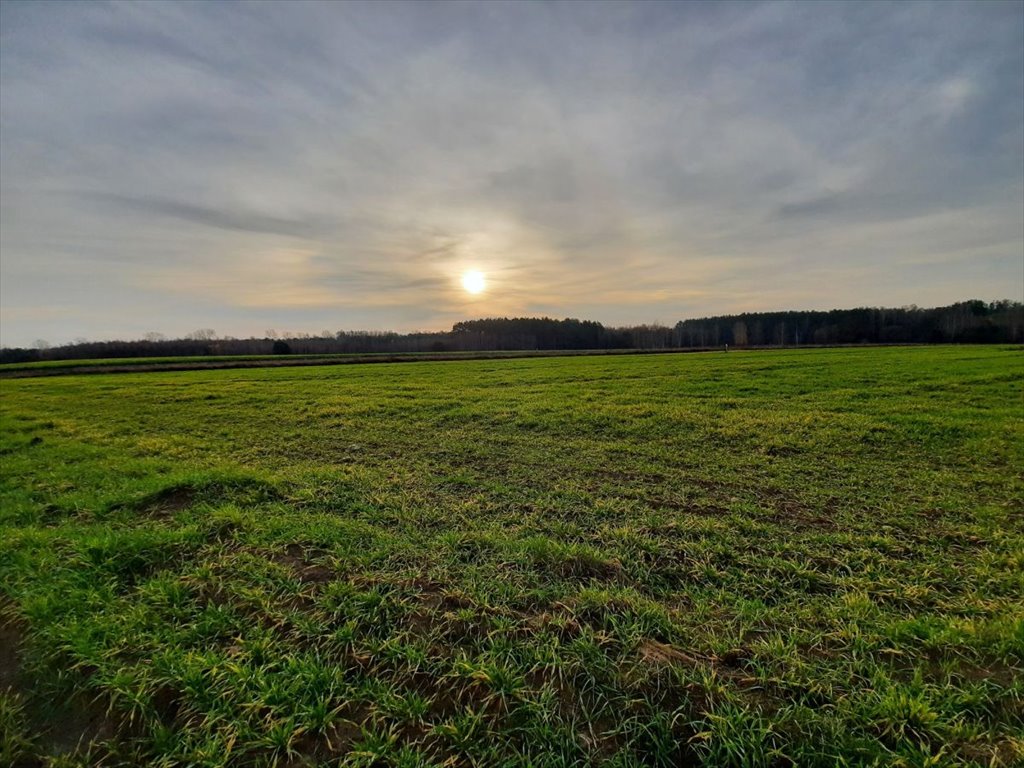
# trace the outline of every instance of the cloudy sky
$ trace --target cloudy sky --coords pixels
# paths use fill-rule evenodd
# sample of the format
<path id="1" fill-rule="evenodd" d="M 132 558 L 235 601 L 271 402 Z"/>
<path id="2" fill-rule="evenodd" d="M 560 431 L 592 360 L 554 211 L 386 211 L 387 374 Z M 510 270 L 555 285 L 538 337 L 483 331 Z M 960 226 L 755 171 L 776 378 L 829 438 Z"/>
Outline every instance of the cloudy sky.
<path id="1" fill-rule="evenodd" d="M 177 336 L 207 326 L 224 335 L 262 335 L 264 330 L 441 329 L 460 319 L 501 315 L 566 315 L 628 325 L 745 310 L 947 303 L 967 298 L 1022 298 L 1024 283 L 1024 3 L 725 4 L 669 3 L 287 4 L 2 2 L 0 20 L 0 343 L 138 337 L 149 330 Z M 462 290 L 459 277 L 470 268 L 486 274 L 487 290 L 475 297 Z"/>

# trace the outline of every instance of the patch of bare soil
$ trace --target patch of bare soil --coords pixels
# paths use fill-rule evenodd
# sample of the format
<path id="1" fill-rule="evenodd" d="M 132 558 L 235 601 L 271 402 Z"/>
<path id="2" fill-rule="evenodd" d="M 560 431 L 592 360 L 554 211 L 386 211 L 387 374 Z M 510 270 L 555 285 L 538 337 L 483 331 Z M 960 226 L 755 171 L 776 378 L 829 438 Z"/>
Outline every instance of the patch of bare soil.
<path id="1" fill-rule="evenodd" d="M 572 555 L 558 562 L 553 569 L 558 576 L 568 579 L 590 579 L 600 581 L 614 581 L 622 572 L 623 568 L 621 562 L 616 559 L 607 560 L 577 555 Z"/>
<path id="2" fill-rule="evenodd" d="M 140 510 L 144 514 L 151 517 L 162 518 L 170 517 L 192 505 L 196 499 L 197 491 L 194 487 L 186 485 L 167 489 L 152 496 L 143 503 Z"/>
<path id="3" fill-rule="evenodd" d="M 276 553 L 270 557 L 275 562 L 292 570 L 298 580 L 305 584 L 323 584 L 333 580 L 338 576 L 334 570 L 324 565 L 310 562 L 310 558 L 322 554 L 315 551 L 308 551 L 299 544 L 290 544 L 281 552 Z"/>
<path id="4" fill-rule="evenodd" d="M 822 508 L 812 508 L 783 491 L 769 488 L 763 488 L 758 491 L 757 496 L 759 502 L 770 509 L 772 522 L 806 528 L 828 531 L 833 531 L 838 529 L 836 518 L 838 511 L 833 504 L 827 504 Z"/>
<path id="5" fill-rule="evenodd" d="M 716 657 L 708 657 L 688 654 L 667 644 L 646 638 L 639 647 L 639 653 L 642 660 L 651 664 L 665 664 L 680 663 L 692 666 L 697 666 L 701 664 L 709 664 L 717 661 Z"/>
<path id="6" fill-rule="evenodd" d="M 20 656 L 24 640 L 23 629 L 18 622 L 9 620 L 0 625 L 0 691 L 11 691 L 24 701 L 29 733 L 36 755 L 21 762 L 26 766 L 43 764 L 45 757 L 63 756 L 88 751 L 91 745 L 116 737 L 119 727 L 101 704 L 82 695 L 75 695 L 58 702 L 43 701 L 21 667 Z"/>
<path id="7" fill-rule="evenodd" d="M 21 643 L 21 633 L 13 623 L 0 624 L 0 690 L 15 689 L 20 673 L 18 654 Z"/>
<path id="8" fill-rule="evenodd" d="M 688 515 L 717 518 L 724 518 L 729 515 L 729 510 L 722 506 L 713 504 L 701 504 L 691 501 L 684 501 L 663 497 L 647 496 L 643 500 L 655 509 L 662 510 L 666 509 L 676 512 L 681 512 Z"/>

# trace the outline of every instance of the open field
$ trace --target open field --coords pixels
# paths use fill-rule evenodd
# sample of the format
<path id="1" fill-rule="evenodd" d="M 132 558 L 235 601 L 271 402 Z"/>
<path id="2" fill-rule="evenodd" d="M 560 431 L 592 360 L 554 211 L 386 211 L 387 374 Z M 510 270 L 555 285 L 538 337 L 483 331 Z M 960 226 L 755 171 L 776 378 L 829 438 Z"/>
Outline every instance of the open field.
<path id="1" fill-rule="evenodd" d="M 1005 347 L 939 347 L 611 356 L 76 376 L 0 381 L 0 764 L 639 766 L 1016 765 L 1024 750 L 1024 350 Z"/>
<path id="2" fill-rule="evenodd" d="M 317 366 L 379 363 L 440 361 L 607 355 L 668 354 L 705 351 L 697 349 L 666 348 L 653 350 L 637 349 L 566 350 L 483 350 L 432 352 L 370 352 L 327 354 L 249 355 L 227 355 L 60 360 L 0 364 L 0 378 L 23 378 L 73 374 L 127 373 L 138 372 L 275 367 Z"/>
<path id="3" fill-rule="evenodd" d="M 329 359 L 332 355 L 295 355 L 291 356 L 271 355 L 204 355 L 200 356 L 175 356 L 153 357 L 84 359 L 53 360 L 0 364 L 0 374 L 7 374 L 25 371 L 45 371 L 51 369 L 76 369 L 114 366 L 118 367 L 151 366 L 179 363 L 185 364 L 191 363 L 252 362 L 279 360 L 290 358 L 299 360 L 318 359 Z"/>
<path id="4" fill-rule="evenodd" d="M 60 375 L 67 373 L 93 373 L 130 372 L 134 370 L 194 370 L 208 368 L 234 368 L 341 364 L 358 362 L 440 360 L 458 359 L 462 357 L 486 357 L 491 358 L 533 356 L 542 356 L 534 353 L 492 351 L 494 352 L 398 353 L 294 354 L 282 355 L 219 355 L 56 360 L 0 364 L 0 377 L 15 378 L 33 376 Z"/>

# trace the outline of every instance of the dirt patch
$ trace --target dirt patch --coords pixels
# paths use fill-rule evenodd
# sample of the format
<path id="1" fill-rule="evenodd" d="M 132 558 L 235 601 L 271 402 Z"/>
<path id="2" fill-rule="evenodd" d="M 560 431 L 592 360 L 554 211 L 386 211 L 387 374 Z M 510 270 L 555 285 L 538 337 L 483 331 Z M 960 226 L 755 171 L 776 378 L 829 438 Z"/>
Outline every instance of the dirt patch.
<path id="1" fill-rule="evenodd" d="M 451 611 L 477 607 L 475 603 L 461 591 L 452 590 L 441 584 L 424 577 L 418 577 L 411 580 L 396 582 L 399 587 L 417 592 L 415 598 L 420 607 L 434 610 Z"/>
<path id="2" fill-rule="evenodd" d="M 719 505 L 709 504 L 700 504 L 690 501 L 683 501 L 658 497 L 645 497 L 642 501 L 656 509 L 666 509 L 690 515 L 703 517 L 724 518 L 730 514 L 728 509 Z"/>
<path id="3" fill-rule="evenodd" d="M 19 622 L 9 620 L 0 625 L 0 691 L 10 691 L 23 701 L 28 731 L 31 736 L 34 755 L 21 762 L 25 765 L 42 764 L 44 756 L 61 756 L 90 751 L 93 745 L 115 738 L 121 730 L 118 723 L 110 717 L 107 706 L 80 693 L 54 702 L 52 698 L 44 700 L 36 688 L 24 673 L 20 663 L 20 656 L 24 643 L 24 628 Z"/>
<path id="4" fill-rule="evenodd" d="M 959 665 L 954 673 L 972 681 L 991 681 L 1003 687 L 1009 688 L 1022 678 L 1021 668 L 1008 665 L 996 658 L 987 662 L 976 664 L 965 662 Z"/>
<path id="5" fill-rule="evenodd" d="M 697 666 L 703 664 L 713 664 L 718 660 L 714 657 L 708 657 L 684 652 L 667 644 L 646 638 L 640 645 L 638 650 L 641 658 L 644 662 L 657 665 L 681 663 L 690 666 Z"/>
<path id="6" fill-rule="evenodd" d="M 992 744 L 953 744 L 957 752 L 967 759 L 977 764 L 992 766 L 996 768 L 1008 768 L 1021 764 L 1021 760 L 1024 759 L 1024 750 L 1019 743 L 1009 739 L 1005 739 Z"/>
<path id="7" fill-rule="evenodd" d="M 728 650 L 721 656 L 719 660 L 724 666 L 737 669 L 743 667 L 753 659 L 753 651 L 748 648 L 742 647 Z"/>
<path id="8" fill-rule="evenodd" d="M 553 613 L 545 611 L 531 616 L 527 619 L 528 626 L 537 631 L 549 631 L 556 635 L 563 641 L 570 640 L 579 636 L 582 630 L 581 625 L 570 615 L 566 613 Z"/>
<path id="9" fill-rule="evenodd" d="M 182 485 L 161 490 L 144 498 L 132 506 L 141 514 L 148 517 L 160 519 L 168 518 L 189 507 L 194 503 L 199 491 L 191 485 Z"/>
<path id="10" fill-rule="evenodd" d="M 638 647 L 638 653 L 642 661 L 648 664 L 657 666 L 679 664 L 694 667 L 703 665 L 714 667 L 721 676 L 743 681 L 748 679 L 741 676 L 737 677 L 736 673 L 744 668 L 753 658 L 753 651 L 745 647 L 730 649 L 720 656 L 683 651 L 668 644 L 646 638 Z"/>
<path id="11" fill-rule="evenodd" d="M 656 485 L 665 481 L 665 476 L 659 473 L 636 471 L 631 472 L 617 469 L 606 469 L 598 472 L 598 476 L 602 479 L 614 485 L 627 484 Z"/>
<path id="12" fill-rule="evenodd" d="M 616 559 L 603 559 L 582 555 L 571 555 L 555 563 L 553 570 L 559 577 L 567 579 L 585 579 L 601 581 L 613 581 L 622 573 L 623 567 L 620 561 Z"/>
<path id="13" fill-rule="evenodd" d="M 419 690 L 429 701 L 428 717 L 435 722 L 443 722 L 461 713 L 479 703 L 477 699 L 481 698 L 479 689 L 474 696 L 474 691 L 463 685 L 458 685 L 453 681 L 443 681 L 434 679 L 430 686 L 418 686 Z"/>
<path id="14" fill-rule="evenodd" d="M 437 656 L 448 656 L 452 648 L 472 645 L 486 637 L 490 629 L 490 616 L 501 615 L 501 611 L 477 604 L 461 591 L 450 589 L 424 578 L 419 578 L 401 584 L 403 588 L 415 590 L 416 594 L 412 596 L 411 608 L 400 621 L 412 634 L 421 638 L 430 638 Z M 473 618 L 467 618 L 459 612 L 473 609 Z"/>
<path id="15" fill-rule="evenodd" d="M 304 584 L 323 584 L 334 580 L 337 576 L 336 571 L 324 565 L 311 562 L 311 558 L 322 556 L 323 552 L 316 550 L 308 550 L 299 544 L 294 543 L 287 546 L 283 552 L 278 552 L 268 556 L 271 560 L 290 569 L 295 575 L 298 580 Z"/>
<path id="16" fill-rule="evenodd" d="M 911 681 L 917 673 L 922 672 L 929 681 L 937 684 L 946 685 L 950 678 L 973 682 L 990 682 L 1004 688 L 1010 688 L 1021 678 L 1022 672 L 1021 667 L 1009 664 L 997 657 L 984 658 L 972 660 L 945 653 L 938 648 L 922 649 L 914 656 L 904 657 L 894 654 L 886 654 L 887 658 L 878 661 L 885 664 L 899 680 Z"/>
<path id="17" fill-rule="evenodd" d="M 763 488 L 756 494 L 758 503 L 770 510 L 769 518 L 772 522 L 797 527 L 833 531 L 839 529 L 835 518 L 839 511 L 831 503 L 819 508 L 812 508 L 783 491 L 777 489 Z"/>
<path id="18" fill-rule="evenodd" d="M 385 727 L 397 736 L 397 744 L 403 746 L 415 746 L 420 752 L 445 765 L 463 765 L 453 762 L 442 740 L 435 735 L 433 723 L 443 723 L 448 715 L 441 715 L 442 708 L 434 707 L 425 720 L 407 720 L 397 723 L 375 712 L 373 707 L 365 703 L 351 703 L 344 706 L 333 721 L 323 729 L 303 732 L 292 744 L 293 755 L 276 764 L 293 768 L 329 764 L 333 764 L 350 753 L 366 737 L 366 733 Z M 450 704 L 451 716 L 464 710 L 468 701 L 457 697 L 457 702 Z M 248 758 L 258 757 L 249 752 Z"/>
<path id="19" fill-rule="evenodd" d="M 765 455 L 772 457 L 781 457 L 799 455 L 805 452 L 804 450 L 798 447 L 785 445 L 773 445 L 767 447 L 764 451 Z"/>
<path id="20" fill-rule="evenodd" d="M 134 501 L 113 504 L 108 511 L 133 510 L 142 516 L 158 519 L 168 518 L 193 506 L 202 499 L 211 500 L 225 500 L 232 499 L 246 504 L 282 500 L 282 494 L 274 487 L 262 481 L 254 479 L 201 481 L 196 484 L 187 483 L 171 486 L 157 491 Z M 231 529 L 224 531 L 210 531 L 215 534 L 231 533 Z M 227 528 L 233 529 L 234 523 L 227 522 Z"/>
<path id="21" fill-rule="evenodd" d="M 295 755 L 277 764 L 295 768 L 333 763 L 350 752 L 353 747 L 363 738 L 363 728 L 370 723 L 371 715 L 369 707 L 364 704 L 346 706 L 331 723 L 322 729 L 314 731 L 306 731 L 297 737 L 292 746 Z"/>
<path id="22" fill-rule="evenodd" d="M 47 712 L 43 718 L 36 718 L 36 723 L 43 726 L 39 731 L 39 743 L 44 753 L 55 755 L 65 755 L 89 749 L 92 745 L 115 738 L 121 730 L 118 723 L 109 716 L 105 707 L 98 701 L 82 695 L 75 695 L 56 708 Z"/>
<path id="23" fill-rule="evenodd" d="M 163 685 L 154 692 L 152 701 L 153 707 L 162 723 L 168 726 L 178 723 L 182 704 L 182 697 L 179 691 L 170 685 Z"/>
<path id="24" fill-rule="evenodd" d="M 22 642 L 22 635 L 20 629 L 11 622 L 0 624 L 0 690 L 15 689 L 20 676 L 19 655 Z"/>

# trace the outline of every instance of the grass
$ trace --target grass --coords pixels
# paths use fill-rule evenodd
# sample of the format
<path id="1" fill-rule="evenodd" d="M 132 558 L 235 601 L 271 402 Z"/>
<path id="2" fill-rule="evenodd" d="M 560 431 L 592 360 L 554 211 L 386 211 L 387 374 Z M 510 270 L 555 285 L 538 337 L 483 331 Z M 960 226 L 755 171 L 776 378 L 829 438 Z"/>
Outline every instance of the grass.
<path id="1" fill-rule="evenodd" d="M 1024 354 L 1020 348 L 937 347 L 558 358 L 80 376 L 0 381 L 0 763 L 30 765 L 673 766 L 1016 765 L 1024 756 Z"/>
<path id="2" fill-rule="evenodd" d="M 204 365 L 238 363 L 279 363 L 311 361 L 319 361 L 328 362 L 335 359 L 375 358 L 386 355 L 390 353 L 324 353 L 326 354 L 252 355 L 158 356 L 154 357 L 76 359 L 37 361 L 0 364 L 0 374 L 9 374 L 17 372 L 37 372 L 42 373 L 54 370 L 125 368 L 137 367 L 144 368 L 174 365 L 178 366 L 200 364 Z M 434 353 L 408 353 L 426 356 Z"/>
<path id="3" fill-rule="evenodd" d="M 0 378 L 11 377 L 62 375 L 69 373 L 101 373 L 170 370 L 195 370 L 207 368 L 238 368 L 365 363 L 407 362 L 540 357 L 565 357 L 581 355 L 620 355 L 694 352 L 699 350 L 668 349 L 650 350 L 628 348 L 592 350 L 493 350 L 394 352 L 303 353 L 282 355 L 210 355 L 121 358 L 67 359 L 0 364 Z"/>

